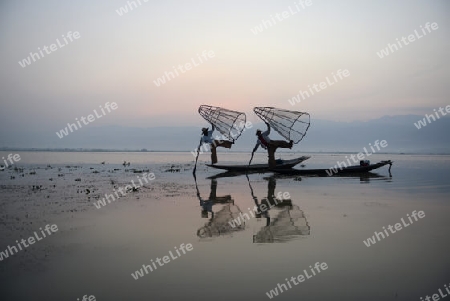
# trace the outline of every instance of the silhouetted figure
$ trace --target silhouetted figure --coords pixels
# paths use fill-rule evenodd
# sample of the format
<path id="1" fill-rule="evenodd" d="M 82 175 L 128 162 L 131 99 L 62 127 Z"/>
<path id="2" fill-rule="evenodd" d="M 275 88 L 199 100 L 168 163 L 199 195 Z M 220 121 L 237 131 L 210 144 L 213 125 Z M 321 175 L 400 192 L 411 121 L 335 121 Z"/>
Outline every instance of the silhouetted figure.
<path id="1" fill-rule="evenodd" d="M 287 148 L 291 149 L 293 145 L 293 141 L 291 140 L 287 142 L 283 140 L 272 140 L 269 138 L 270 130 L 270 126 L 266 121 L 267 129 L 264 133 L 259 128 L 256 132 L 256 135 L 258 138 L 255 146 L 252 152 L 254 153 L 258 148 L 260 146 L 268 151 L 268 163 L 270 168 L 276 168 L 275 153 L 278 148 Z"/>
<path id="2" fill-rule="evenodd" d="M 226 140 L 213 140 L 212 135 L 215 129 L 214 125 L 212 125 L 212 129 L 208 132 L 208 128 L 202 128 L 202 133 L 203 135 L 200 142 L 208 144 L 210 145 L 211 154 L 211 158 L 212 164 L 216 164 L 218 161 L 216 148 L 218 147 L 222 147 L 230 149 L 232 147 L 233 143 L 233 142 Z"/>

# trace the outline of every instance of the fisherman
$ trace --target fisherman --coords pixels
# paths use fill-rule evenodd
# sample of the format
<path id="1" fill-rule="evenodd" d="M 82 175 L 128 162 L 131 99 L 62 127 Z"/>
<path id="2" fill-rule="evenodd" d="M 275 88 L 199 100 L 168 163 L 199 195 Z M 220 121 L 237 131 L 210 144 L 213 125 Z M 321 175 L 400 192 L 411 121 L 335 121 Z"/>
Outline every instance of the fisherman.
<path id="1" fill-rule="evenodd" d="M 269 168 L 276 168 L 275 153 L 278 148 L 287 148 L 291 149 L 293 145 L 293 141 L 291 140 L 288 142 L 281 140 L 272 140 L 269 138 L 270 130 L 270 126 L 266 121 L 267 129 L 264 133 L 259 128 L 256 132 L 256 136 L 258 136 L 258 139 L 254 148 L 253 153 L 257 150 L 259 146 L 260 146 L 268 151 L 268 158 Z"/>
<path id="2" fill-rule="evenodd" d="M 215 130 L 215 126 L 213 125 L 212 124 L 212 128 L 209 132 L 207 128 L 202 128 L 202 133 L 203 135 L 201 139 L 201 143 L 205 143 L 210 145 L 211 151 L 211 158 L 212 164 L 216 164 L 218 162 L 216 148 L 218 147 L 222 147 L 230 149 L 233 143 L 232 141 L 224 140 L 213 140 L 212 138 L 212 134 Z"/>

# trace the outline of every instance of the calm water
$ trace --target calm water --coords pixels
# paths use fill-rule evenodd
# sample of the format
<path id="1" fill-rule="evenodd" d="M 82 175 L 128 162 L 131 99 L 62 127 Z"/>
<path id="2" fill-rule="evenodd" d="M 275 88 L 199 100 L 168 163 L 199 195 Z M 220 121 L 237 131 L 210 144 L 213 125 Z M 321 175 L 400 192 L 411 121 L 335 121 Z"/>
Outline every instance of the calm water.
<path id="1" fill-rule="evenodd" d="M 387 166 L 361 177 L 274 177 L 271 173 L 212 179 L 207 178 L 220 173 L 203 165 L 210 159 L 205 153 L 199 159 L 196 182 L 192 176 L 193 158 L 189 153 L 74 153 L 23 152 L 17 166 L 25 169 L 16 173 L 11 169 L 0 173 L 2 200 L 0 204 L 2 225 L 0 252 L 22 237 L 29 237 L 39 227 L 48 223 L 57 223 L 60 230 L 52 236 L 0 262 L 1 295 L 7 300 L 76 300 L 84 295 L 94 295 L 97 300 L 177 300 L 189 298 L 200 300 L 268 300 L 266 293 L 292 277 L 296 277 L 316 263 L 327 262 L 328 269 L 273 298 L 279 300 L 415 300 L 435 293 L 450 282 L 450 265 L 448 235 L 449 223 L 450 156 L 374 155 L 368 158 L 373 162 L 389 159 L 394 161 L 391 178 Z M 99 209 L 92 206 L 97 197 L 112 192 L 113 188 L 131 183 L 143 169 L 155 173 L 155 180 L 143 188 Z M 369 247 L 362 242 L 387 226 L 400 222 L 415 210 L 425 212 L 425 217 Z M 192 244 L 194 249 L 136 280 L 130 275 L 183 244 Z M 287 193 L 291 196 L 259 217 L 250 217 L 245 223 L 233 228 L 229 222 L 259 205 L 271 206 L 279 193 Z M 312 154 L 304 168 L 328 168 L 343 160 L 346 154 Z M 237 153 L 219 154 L 220 163 L 248 163 L 249 154 Z M 256 155 L 254 163 L 264 162 L 265 154 Z M 44 185 L 39 191 L 33 190 L 32 185 Z M 130 166 L 121 166 L 122 161 L 131 162 Z M 283 154 L 285 159 L 295 154 Z"/>

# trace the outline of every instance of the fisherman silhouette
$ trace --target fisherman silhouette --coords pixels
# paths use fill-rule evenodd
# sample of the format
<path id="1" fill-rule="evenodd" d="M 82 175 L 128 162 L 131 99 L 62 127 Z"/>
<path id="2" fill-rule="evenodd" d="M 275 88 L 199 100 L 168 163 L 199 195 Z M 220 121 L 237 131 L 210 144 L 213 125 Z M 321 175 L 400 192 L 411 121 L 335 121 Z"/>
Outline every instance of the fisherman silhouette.
<path id="1" fill-rule="evenodd" d="M 291 140 L 287 142 L 283 140 L 271 140 L 269 137 L 270 131 L 270 127 L 269 123 L 265 122 L 267 126 L 267 130 L 263 133 L 259 128 L 256 132 L 256 135 L 258 138 L 255 146 L 252 152 L 252 157 L 253 154 L 258 148 L 260 146 L 268 151 L 268 160 L 269 168 L 276 168 L 275 153 L 278 148 L 287 148 L 291 149 L 293 145 L 293 141 Z"/>
<path id="2" fill-rule="evenodd" d="M 215 129 L 215 125 L 212 125 L 212 128 L 209 132 L 208 128 L 202 128 L 202 133 L 203 135 L 201 139 L 201 143 L 205 143 L 210 145 L 211 153 L 211 160 L 212 164 L 216 164 L 218 161 L 216 148 L 218 147 L 222 147 L 230 149 L 234 143 L 232 141 L 224 140 L 213 140 L 212 135 Z"/>

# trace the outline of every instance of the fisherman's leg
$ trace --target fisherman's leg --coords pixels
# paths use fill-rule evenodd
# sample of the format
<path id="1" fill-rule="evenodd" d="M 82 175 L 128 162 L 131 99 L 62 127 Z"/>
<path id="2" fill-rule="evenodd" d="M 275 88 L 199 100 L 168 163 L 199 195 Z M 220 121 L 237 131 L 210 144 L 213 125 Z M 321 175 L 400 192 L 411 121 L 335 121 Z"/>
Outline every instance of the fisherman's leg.
<path id="1" fill-rule="evenodd" d="M 268 195 L 267 197 L 269 200 L 274 197 L 275 193 L 276 185 L 276 179 L 274 177 L 270 177 L 268 180 Z"/>
<path id="2" fill-rule="evenodd" d="M 213 143 L 212 145 L 211 143 L 211 158 L 212 164 L 216 164 L 218 162 L 216 148 Z"/>
<path id="3" fill-rule="evenodd" d="M 267 206 L 270 208 L 276 205 L 277 203 L 275 199 L 275 195 L 276 181 L 274 177 L 270 177 L 268 181 L 268 187 L 267 202 Z"/>
<path id="4" fill-rule="evenodd" d="M 217 184 L 217 180 L 215 179 L 211 179 L 210 191 L 209 200 L 211 201 L 216 199 Z"/>
<path id="5" fill-rule="evenodd" d="M 281 140 L 272 140 L 271 142 L 274 146 L 284 148 L 291 148 L 293 144 L 293 141 L 288 142 Z"/>
<path id="6" fill-rule="evenodd" d="M 267 147 L 268 155 L 268 160 L 269 168 L 275 168 L 276 166 L 275 156 L 275 152 L 277 148 L 275 145 L 269 144 L 268 149 Z"/>
<path id="7" fill-rule="evenodd" d="M 214 143 L 216 146 L 217 147 L 231 148 L 233 144 L 231 141 L 223 140 L 214 140 Z"/>

